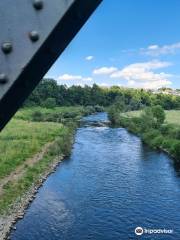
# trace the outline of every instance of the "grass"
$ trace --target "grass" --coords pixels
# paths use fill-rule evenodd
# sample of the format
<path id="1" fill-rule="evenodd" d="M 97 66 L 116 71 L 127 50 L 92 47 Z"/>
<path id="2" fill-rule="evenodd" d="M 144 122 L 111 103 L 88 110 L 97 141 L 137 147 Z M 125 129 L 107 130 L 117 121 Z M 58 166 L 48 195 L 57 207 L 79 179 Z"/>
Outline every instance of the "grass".
<path id="1" fill-rule="evenodd" d="M 46 155 L 38 162 L 33 165 L 33 167 L 28 167 L 23 177 L 17 181 L 8 183 L 4 188 L 4 194 L 1 196 L 0 201 L 0 212 L 1 214 L 8 211 L 10 206 L 18 199 L 31 187 L 32 183 L 34 183 L 38 182 L 39 178 L 40 175 L 47 170 L 55 158 L 55 157 L 63 154 L 64 155 L 68 155 L 70 152 L 71 148 L 72 136 L 73 134 L 72 129 L 67 129 L 67 128 L 62 131 L 61 132 L 61 136 L 59 136 L 55 142 L 48 151 Z"/>
<path id="2" fill-rule="evenodd" d="M 36 153 L 40 151 L 43 145 L 54 140 L 64 130 L 64 126 L 62 124 L 52 123 L 45 123 L 47 122 L 40 123 L 36 123 L 20 120 L 13 119 L 4 130 L 0 133 L 0 179 L 14 171 L 16 167 L 23 163 L 26 159 L 32 157 Z"/>
<path id="3" fill-rule="evenodd" d="M 52 113 L 60 114 L 71 113 L 75 113 L 81 115 L 84 109 L 82 106 L 79 106 L 75 107 L 56 107 L 52 109 L 50 109 L 39 107 L 25 108 L 17 112 L 14 118 L 17 119 L 27 120 L 32 121 L 33 114 L 36 112 L 40 112 L 45 115 L 46 114 L 54 114 Z"/>
<path id="4" fill-rule="evenodd" d="M 166 119 L 167 123 L 170 123 L 180 125 L 180 110 L 168 110 L 170 111 L 165 111 L 166 113 Z"/>
<path id="5" fill-rule="evenodd" d="M 169 111 L 165 111 L 166 115 L 166 123 L 171 124 L 180 125 L 180 110 L 167 110 Z M 130 117 L 140 117 L 140 115 L 142 111 L 130 111 L 132 112 L 128 112 L 124 114 L 125 116 Z"/>
<path id="6" fill-rule="evenodd" d="M 156 115 L 152 116 L 153 112 L 151 111 L 147 112 L 145 111 L 141 115 L 142 111 L 136 111 L 121 113 L 117 111 L 112 108 L 113 111 L 110 111 L 109 114 L 111 120 L 113 124 L 116 124 L 116 126 L 121 126 L 126 128 L 130 131 L 136 134 L 142 138 L 143 142 L 147 144 L 151 147 L 155 149 L 160 149 L 165 151 L 171 155 L 176 162 L 180 163 L 180 110 L 175 110 L 165 111 L 166 118 L 164 123 L 157 123 Z"/>
<path id="7" fill-rule="evenodd" d="M 43 114 L 54 114 L 75 113 L 74 115 L 79 117 L 83 115 L 83 107 L 60 107 L 52 109 L 48 109 L 37 107 L 35 108 L 28 108 L 20 110 L 0 134 L 0 181 L 4 179 L 11 174 L 13 174 L 18 166 L 26 166 L 26 161 L 42 150 L 43 146 L 48 143 L 54 141 L 54 143 L 40 161 L 35 163 L 32 167 L 27 166 L 25 169 L 24 175 L 19 179 L 14 182 L 10 182 L 3 187 L 3 192 L 0 192 L 0 213 L 1 213 L 9 208 L 13 202 L 20 198 L 23 193 L 28 190 L 31 185 L 36 182 L 40 174 L 44 172 L 53 161 L 54 158 L 59 155 L 67 155 L 71 150 L 73 134 L 76 124 L 75 118 L 72 124 L 70 121 L 68 125 L 57 122 L 45 122 L 47 121 L 39 122 L 33 122 L 32 119 L 34 112 L 39 112 Z"/>

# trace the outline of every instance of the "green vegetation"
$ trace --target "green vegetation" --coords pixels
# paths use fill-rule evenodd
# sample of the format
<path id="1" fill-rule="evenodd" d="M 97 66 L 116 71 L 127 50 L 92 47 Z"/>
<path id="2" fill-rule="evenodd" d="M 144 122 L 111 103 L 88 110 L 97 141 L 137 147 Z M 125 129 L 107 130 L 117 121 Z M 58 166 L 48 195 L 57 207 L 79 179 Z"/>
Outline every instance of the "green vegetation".
<path id="1" fill-rule="evenodd" d="M 91 113 L 104 111 L 104 108 L 108 109 L 111 122 L 126 127 L 131 131 L 141 136 L 144 142 L 155 148 L 162 148 L 166 150 L 178 160 L 180 155 L 180 128 L 179 130 L 180 97 L 166 94 L 153 94 L 152 92 L 139 89 L 128 89 L 115 86 L 110 88 L 101 88 L 95 84 L 91 87 L 87 86 L 83 87 L 79 86 L 74 86 L 70 87 L 64 86 L 59 86 L 55 80 L 51 79 L 44 79 L 34 91 L 24 104 L 22 109 L 15 115 L 13 119 L 0 134 L 0 213 L 4 212 L 32 186 L 32 184 L 36 183 L 41 175 L 48 170 L 57 156 L 65 156 L 69 154 L 71 149 L 73 136 L 75 130 L 81 117 Z M 163 109 L 172 111 L 166 111 L 165 114 Z"/>
<path id="2" fill-rule="evenodd" d="M 20 119 L 25 120 L 39 122 L 37 121 L 44 122 L 63 122 L 64 120 L 78 118 L 76 119 L 80 119 L 82 115 L 85 115 L 88 110 L 87 108 L 81 107 L 62 107 L 48 108 L 36 107 L 33 107 L 29 108 L 24 108 L 15 115 L 15 119 Z M 95 111 L 95 109 L 92 110 Z"/>
<path id="3" fill-rule="evenodd" d="M 121 103 L 117 103 L 109 109 L 109 117 L 112 123 L 113 124 L 127 128 L 130 131 L 140 136 L 144 142 L 153 148 L 158 149 L 163 149 L 176 159 L 176 161 L 180 162 L 180 124 L 179 126 L 180 118 L 180 111 L 164 111 L 162 107 L 158 105 L 144 108 L 142 111 L 137 111 L 125 112 L 126 107 L 120 110 L 116 106 Z"/>
<path id="4" fill-rule="evenodd" d="M 180 125 L 180 109 L 179 111 L 177 110 L 168 110 L 170 111 L 165 111 L 166 115 L 166 122 L 170 124 L 173 124 Z"/>
<path id="5" fill-rule="evenodd" d="M 59 129 L 59 134 L 57 134 L 57 137 L 53 144 L 47 151 L 40 161 L 35 162 L 32 166 L 25 165 L 25 171 L 24 171 L 22 176 L 15 181 L 10 181 L 6 183 L 3 187 L 3 192 L 1 192 L 0 197 L 0 213 L 2 213 L 8 210 L 9 208 L 13 203 L 15 201 L 21 197 L 23 193 L 24 193 L 34 184 L 39 180 L 39 176 L 45 172 L 53 162 L 56 156 L 65 156 L 69 154 L 71 149 L 72 139 L 73 133 L 73 129 L 69 129 L 66 127 L 61 127 L 61 129 Z M 28 149 L 28 145 L 25 144 L 24 147 Z M 26 161 L 25 157 L 23 161 Z M 21 129 L 24 130 L 26 129 Z"/>
<path id="6" fill-rule="evenodd" d="M 25 103 L 25 106 L 42 106 L 48 108 L 53 108 L 56 106 L 106 106 L 104 107 L 110 106 L 116 102 L 117 102 L 117 98 L 124 98 L 124 101 L 129 111 L 132 110 L 138 110 L 143 108 L 146 106 L 161 105 L 164 109 L 168 110 L 173 109 L 180 109 L 180 96 L 176 96 L 168 94 L 158 93 L 160 94 L 154 94 L 150 91 L 146 91 L 142 89 L 132 89 L 115 86 L 108 88 L 102 88 L 95 84 L 92 87 L 88 86 L 80 87 L 82 86 L 74 86 L 68 87 L 65 85 L 58 85 L 56 81 L 52 79 L 43 79 L 39 85 L 34 91 Z"/>
<path id="7" fill-rule="evenodd" d="M 95 107 L 65 107 L 43 108 L 39 107 L 29 108 L 24 108 L 20 110 L 6 127 L 0 134 L 0 210 L 1 213 L 8 209 L 15 200 L 19 199 L 21 195 L 29 189 L 39 178 L 39 176 L 45 172 L 53 162 L 56 156 L 67 156 L 70 152 L 72 144 L 73 134 L 77 126 L 79 119 L 84 115 L 92 113 L 96 111 L 97 106 Z M 40 154 L 44 151 L 40 159 L 36 156 L 38 152 Z"/>
<path id="8" fill-rule="evenodd" d="M 54 123 L 35 123 L 21 120 L 17 120 L 13 119 L 8 125 L 6 129 L 1 133 L 0 138 L 0 179 L 11 173 L 14 170 L 28 158 L 33 156 L 36 153 L 41 150 L 42 146 L 46 144 L 45 143 L 53 141 L 57 137 L 59 136 L 59 133 L 63 132 L 67 129 L 63 125 Z"/>
<path id="9" fill-rule="evenodd" d="M 180 110 L 167 110 L 169 111 L 165 111 L 166 116 L 165 121 L 166 123 L 180 125 Z M 129 111 L 131 112 L 126 112 L 125 111 L 124 116 L 129 117 L 140 117 L 140 116 L 142 112 L 143 111 Z"/>

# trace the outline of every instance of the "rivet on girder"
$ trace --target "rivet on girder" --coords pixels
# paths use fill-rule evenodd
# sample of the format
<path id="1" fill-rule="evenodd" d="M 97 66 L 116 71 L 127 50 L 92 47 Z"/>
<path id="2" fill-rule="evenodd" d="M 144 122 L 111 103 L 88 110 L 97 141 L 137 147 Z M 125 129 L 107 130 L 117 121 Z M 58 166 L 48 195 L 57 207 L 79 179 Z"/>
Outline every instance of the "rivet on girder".
<path id="1" fill-rule="evenodd" d="M 31 40 L 31 41 L 35 42 L 39 40 L 39 35 L 37 31 L 31 31 L 29 35 L 29 36 Z"/>
<path id="2" fill-rule="evenodd" d="M 6 74 L 2 73 L 1 75 L 0 73 L 0 84 L 4 84 L 8 82 L 8 78 Z"/>
<path id="3" fill-rule="evenodd" d="M 34 0 L 34 1 L 33 5 L 36 10 L 41 10 L 42 9 L 44 5 L 42 0 Z"/>
<path id="4" fill-rule="evenodd" d="M 11 43 L 10 42 L 6 42 L 2 44 L 1 48 L 4 53 L 7 54 L 11 53 L 13 48 Z"/>

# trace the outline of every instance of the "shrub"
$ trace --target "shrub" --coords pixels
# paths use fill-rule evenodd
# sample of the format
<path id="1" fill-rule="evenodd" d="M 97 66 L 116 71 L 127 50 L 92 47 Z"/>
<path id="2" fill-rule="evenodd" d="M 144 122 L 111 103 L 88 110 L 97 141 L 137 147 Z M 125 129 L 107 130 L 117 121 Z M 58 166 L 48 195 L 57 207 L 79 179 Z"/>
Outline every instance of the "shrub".
<path id="1" fill-rule="evenodd" d="M 177 159 L 175 160 L 180 161 L 180 142 L 178 141 L 171 141 L 171 144 L 170 153 Z"/>
<path id="2" fill-rule="evenodd" d="M 163 135 L 169 135 L 170 131 L 171 133 L 172 126 L 169 124 L 165 124 L 167 125 L 161 125 L 160 130 Z"/>
<path id="3" fill-rule="evenodd" d="M 158 144 L 155 142 L 153 142 L 154 139 L 162 135 L 160 133 L 157 129 L 150 129 L 146 132 L 142 133 L 142 137 L 143 141 L 153 147 L 155 147 L 155 143 Z"/>
<path id="4" fill-rule="evenodd" d="M 162 143 L 162 147 L 163 149 L 168 150 L 171 148 L 172 144 L 172 139 L 164 138 Z"/>
<path id="5" fill-rule="evenodd" d="M 163 140 L 163 136 L 161 135 L 159 135 L 157 136 L 151 140 L 151 146 L 154 148 L 158 148 L 162 147 Z"/>
<path id="6" fill-rule="evenodd" d="M 39 122 L 43 121 L 43 114 L 39 111 L 35 111 L 32 115 L 32 121 L 36 121 Z"/>
<path id="7" fill-rule="evenodd" d="M 102 106 L 97 105 L 95 106 L 94 107 L 95 111 L 98 112 L 103 112 L 104 111 L 104 107 Z"/>
<path id="8" fill-rule="evenodd" d="M 165 118 L 165 114 L 164 109 L 159 105 L 155 105 L 157 106 L 153 106 L 152 109 L 151 107 L 154 118 L 156 118 L 156 121 L 159 126 L 164 123 Z"/>
<path id="9" fill-rule="evenodd" d="M 86 115 L 90 114 L 95 113 L 95 108 L 92 106 L 86 106 L 84 110 L 84 115 Z"/>
<path id="10" fill-rule="evenodd" d="M 48 108 L 52 108 L 56 107 L 56 99 L 54 98 L 47 98 L 43 103 L 43 107 Z"/>
<path id="11" fill-rule="evenodd" d="M 176 139 L 180 140 L 180 128 L 177 128 L 176 131 L 175 135 Z"/>
<path id="12" fill-rule="evenodd" d="M 63 112 L 63 117 L 66 118 L 74 118 L 78 116 L 78 113 L 76 112 L 65 112 L 64 114 Z"/>

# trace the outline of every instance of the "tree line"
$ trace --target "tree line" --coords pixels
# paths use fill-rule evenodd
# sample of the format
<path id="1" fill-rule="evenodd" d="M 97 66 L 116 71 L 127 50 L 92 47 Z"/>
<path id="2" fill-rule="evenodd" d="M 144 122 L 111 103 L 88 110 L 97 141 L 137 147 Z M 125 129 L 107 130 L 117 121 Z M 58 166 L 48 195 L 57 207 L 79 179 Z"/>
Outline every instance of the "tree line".
<path id="1" fill-rule="evenodd" d="M 86 106 L 96 106 L 94 105 L 104 106 L 104 107 L 113 105 L 119 99 L 131 110 L 136 110 L 149 106 L 159 105 L 168 110 L 171 109 L 180 109 L 180 96 L 169 95 L 163 94 L 154 94 L 150 91 L 148 91 L 141 89 L 132 89 L 114 86 L 107 88 L 100 87 L 95 84 L 92 87 L 87 85 L 83 87 L 79 86 L 74 86 L 68 87 L 65 85 L 58 85 L 56 81 L 52 79 L 43 79 L 24 104 L 24 106 L 40 106 L 50 108 L 57 106 L 75 106 L 79 105 Z"/>

